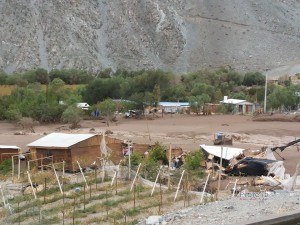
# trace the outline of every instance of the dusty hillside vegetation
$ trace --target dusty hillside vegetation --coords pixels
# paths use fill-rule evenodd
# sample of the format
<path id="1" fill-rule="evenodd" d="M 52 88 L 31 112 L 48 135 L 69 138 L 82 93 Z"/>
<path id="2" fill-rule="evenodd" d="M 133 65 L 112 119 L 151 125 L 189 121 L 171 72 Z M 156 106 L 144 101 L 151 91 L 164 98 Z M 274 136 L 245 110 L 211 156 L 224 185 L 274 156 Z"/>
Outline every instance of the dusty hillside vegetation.
<path id="1" fill-rule="evenodd" d="M 299 60 L 300 28 L 300 2 L 296 0 L 267 0 L 263 1 L 255 0 L 232 0 L 228 1 L 216 0 L 175 0 L 170 1 L 144 0 L 115 0 L 111 1 L 99 0 L 92 0 L 80 1 L 76 0 L 58 1 L 16 0 L 12 1 L 0 1 L 0 68 L 9 73 L 26 69 L 41 67 L 51 70 L 57 68 L 79 68 L 97 70 L 109 67 L 115 69 L 121 68 L 133 70 L 145 68 L 151 69 L 156 68 L 178 72 L 189 72 L 201 68 L 217 67 L 229 65 L 240 70 L 263 70 Z"/>

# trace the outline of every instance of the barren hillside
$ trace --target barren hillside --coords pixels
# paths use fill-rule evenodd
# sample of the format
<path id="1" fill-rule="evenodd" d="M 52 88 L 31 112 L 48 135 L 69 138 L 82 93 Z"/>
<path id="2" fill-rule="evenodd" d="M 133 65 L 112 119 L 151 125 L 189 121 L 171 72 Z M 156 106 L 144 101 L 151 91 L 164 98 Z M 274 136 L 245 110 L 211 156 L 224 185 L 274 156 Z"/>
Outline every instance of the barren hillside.
<path id="1" fill-rule="evenodd" d="M 0 68 L 9 73 L 26 69 L 41 67 L 50 70 L 56 68 L 77 68 L 97 70 L 110 67 L 114 69 L 121 68 L 133 70 L 144 68 L 159 68 L 180 73 L 192 71 L 204 67 L 215 67 L 229 65 L 242 71 L 250 69 L 263 70 L 299 60 L 300 40 L 300 0 L 227 0 L 168 0 L 164 1 L 152 0 L 87 0 L 83 1 L 75 0 L 0 0 Z"/>

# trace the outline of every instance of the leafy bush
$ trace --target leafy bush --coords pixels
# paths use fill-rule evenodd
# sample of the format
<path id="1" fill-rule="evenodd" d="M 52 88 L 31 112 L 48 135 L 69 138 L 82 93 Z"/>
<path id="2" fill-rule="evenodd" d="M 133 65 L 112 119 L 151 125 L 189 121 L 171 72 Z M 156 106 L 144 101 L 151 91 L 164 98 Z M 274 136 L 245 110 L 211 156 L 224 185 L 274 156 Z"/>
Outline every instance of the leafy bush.
<path id="1" fill-rule="evenodd" d="M 153 181 L 155 181 L 156 176 L 158 172 L 160 166 L 159 166 L 158 162 L 153 160 L 154 159 L 147 158 L 143 164 L 142 163 L 141 175 L 146 179 Z"/>
<path id="2" fill-rule="evenodd" d="M 19 109 L 15 107 L 10 107 L 6 113 L 5 115 L 8 120 L 11 121 L 17 121 L 21 119 L 22 117 L 22 115 Z"/>
<path id="3" fill-rule="evenodd" d="M 71 123 L 71 127 L 72 129 L 77 128 L 79 123 L 82 119 L 83 113 L 82 109 L 80 109 L 74 106 L 69 106 L 63 113 L 61 118 L 62 122 L 67 123 Z"/>
<path id="4" fill-rule="evenodd" d="M 164 164 L 168 164 L 168 160 L 166 154 L 166 150 L 165 146 L 163 146 L 158 143 L 156 143 L 154 147 L 149 151 L 149 160 L 153 160 L 155 162 L 161 161 Z"/>
<path id="5" fill-rule="evenodd" d="M 220 113 L 227 114 L 232 113 L 234 109 L 232 105 L 228 104 L 222 104 L 217 107 L 217 112 Z"/>
<path id="6" fill-rule="evenodd" d="M 132 166 L 136 166 L 143 161 L 143 159 L 141 155 L 137 153 L 132 153 L 131 156 L 131 164 Z M 124 163 L 126 165 L 128 165 L 128 162 L 129 160 L 127 156 L 126 159 Z"/>
<path id="7" fill-rule="evenodd" d="M 203 156 L 201 152 L 199 151 L 195 151 L 197 152 L 190 153 L 186 156 L 185 160 L 185 164 L 184 165 L 187 170 L 196 170 L 200 168 L 200 163 L 203 159 Z"/>
<path id="8" fill-rule="evenodd" d="M 33 116 L 37 121 L 42 122 L 48 123 L 51 122 L 56 122 L 60 121 L 62 114 L 66 107 L 62 105 L 52 105 L 45 103 L 40 105 L 36 108 L 36 109 Z"/>

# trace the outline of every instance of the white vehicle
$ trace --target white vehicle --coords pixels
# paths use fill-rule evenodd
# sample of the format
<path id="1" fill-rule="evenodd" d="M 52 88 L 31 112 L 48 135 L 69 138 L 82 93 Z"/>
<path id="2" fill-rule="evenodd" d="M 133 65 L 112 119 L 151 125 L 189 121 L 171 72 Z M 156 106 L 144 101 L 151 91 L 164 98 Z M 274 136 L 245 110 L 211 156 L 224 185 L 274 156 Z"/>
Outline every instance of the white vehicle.
<path id="1" fill-rule="evenodd" d="M 82 102 L 84 103 L 77 103 L 77 107 L 85 110 L 88 110 L 90 106 L 88 103 Z"/>

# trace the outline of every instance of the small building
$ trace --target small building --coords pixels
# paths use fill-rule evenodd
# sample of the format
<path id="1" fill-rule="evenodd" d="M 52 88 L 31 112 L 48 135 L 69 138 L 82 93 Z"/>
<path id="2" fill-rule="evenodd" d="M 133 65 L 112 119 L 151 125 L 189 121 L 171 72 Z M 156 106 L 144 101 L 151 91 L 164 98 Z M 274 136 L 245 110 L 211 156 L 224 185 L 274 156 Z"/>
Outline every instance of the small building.
<path id="1" fill-rule="evenodd" d="M 297 74 L 289 76 L 289 80 L 290 80 L 292 84 L 296 85 L 300 84 L 300 73 Z"/>
<path id="2" fill-rule="evenodd" d="M 222 104 L 230 104 L 234 106 L 234 112 L 236 113 L 240 113 L 244 114 L 253 113 L 255 112 L 255 104 L 247 101 L 246 100 L 234 99 L 228 99 L 227 96 L 224 96 L 224 99 L 221 101 L 219 102 Z"/>
<path id="3" fill-rule="evenodd" d="M 18 155 L 20 152 L 21 148 L 17 146 L 1 145 L 0 146 L 0 163 L 1 163 L 5 160 L 7 159 L 11 159 L 11 156 L 16 155 Z"/>
<path id="4" fill-rule="evenodd" d="M 164 113 L 179 113 L 186 110 L 186 109 L 190 107 L 189 103 L 187 102 L 160 102 L 159 105 L 159 109 L 164 110 Z"/>
<path id="5" fill-rule="evenodd" d="M 65 161 L 65 170 L 70 171 L 75 171 L 79 170 L 77 162 L 78 160 L 83 168 L 89 166 L 98 159 L 96 158 L 101 156 L 101 149 L 100 145 L 103 139 L 103 135 L 91 134 L 78 134 L 56 133 L 52 133 L 31 143 L 27 145 L 29 147 L 32 154 L 32 159 L 37 160 L 46 157 L 52 157 L 54 162 L 60 162 Z M 118 164 L 123 157 L 124 157 L 123 152 L 122 143 L 123 141 L 113 137 L 105 136 L 105 144 L 109 154 L 110 154 L 109 158 L 114 164 Z M 132 143 L 132 152 L 142 155 L 152 146 L 145 144 L 140 144 Z M 42 164 L 45 165 L 52 162 L 52 159 L 43 159 Z M 39 165 L 42 163 L 39 161 Z"/>
<path id="6" fill-rule="evenodd" d="M 100 142 L 101 138 L 100 135 L 94 134 L 78 134 L 56 133 L 52 133 L 26 145 L 29 147 L 32 154 L 32 159 L 38 159 L 46 157 L 52 157 L 53 162 L 60 162 L 65 161 L 65 170 L 70 171 L 76 171 L 79 169 L 76 161 L 79 161 L 82 167 L 90 166 L 100 155 Z M 43 165 L 47 164 L 47 158 L 46 160 L 43 160 Z"/>

